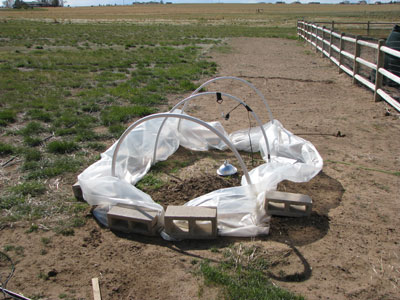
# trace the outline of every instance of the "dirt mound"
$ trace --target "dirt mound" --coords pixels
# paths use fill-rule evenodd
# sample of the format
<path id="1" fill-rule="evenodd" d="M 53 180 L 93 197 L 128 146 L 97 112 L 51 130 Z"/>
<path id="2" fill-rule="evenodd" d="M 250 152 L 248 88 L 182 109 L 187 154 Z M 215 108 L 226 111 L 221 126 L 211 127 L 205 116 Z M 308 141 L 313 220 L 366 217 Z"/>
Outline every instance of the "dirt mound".
<path id="1" fill-rule="evenodd" d="M 176 180 L 170 180 L 168 184 L 155 191 L 149 192 L 154 201 L 161 204 L 165 208 L 169 205 L 182 205 L 190 200 L 218 189 L 226 188 L 240 185 L 240 179 L 239 175 L 225 177 L 216 176 L 205 174 L 201 177 L 189 178 L 180 181 Z"/>

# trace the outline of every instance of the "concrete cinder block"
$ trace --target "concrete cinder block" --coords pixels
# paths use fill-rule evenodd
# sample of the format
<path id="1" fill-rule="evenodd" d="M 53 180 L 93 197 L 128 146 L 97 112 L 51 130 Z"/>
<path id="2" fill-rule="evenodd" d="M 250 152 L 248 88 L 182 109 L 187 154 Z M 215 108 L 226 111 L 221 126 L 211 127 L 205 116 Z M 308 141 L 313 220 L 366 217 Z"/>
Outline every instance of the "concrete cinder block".
<path id="1" fill-rule="evenodd" d="M 312 200 L 309 196 L 301 194 L 275 191 L 266 192 L 265 208 L 269 215 L 274 215 L 292 217 L 297 217 L 310 216 L 312 209 Z"/>
<path id="2" fill-rule="evenodd" d="M 180 239 L 212 239 L 217 237 L 217 209 L 214 207 L 204 207 L 182 206 L 168 206 L 164 216 L 164 220 L 165 232 L 172 237 Z"/>
<path id="3" fill-rule="evenodd" d="M 80 201 L 84 201 L 83 194 L 80 186 L 78 182 L 76 182 L 72 187 L 73 193 L 76 199 Z"/>
<path id="4" fill-rule="evenodd" d="M 144 209 L 139 207 L 127 205 L 116 205 L 111 208 L 107 215 L 108 224 L 111 229 L 128 233 L 137 233 L 147 235 L 155 235 L 156 231 L 156 227 L 158 216 L 158 212 Z"/>

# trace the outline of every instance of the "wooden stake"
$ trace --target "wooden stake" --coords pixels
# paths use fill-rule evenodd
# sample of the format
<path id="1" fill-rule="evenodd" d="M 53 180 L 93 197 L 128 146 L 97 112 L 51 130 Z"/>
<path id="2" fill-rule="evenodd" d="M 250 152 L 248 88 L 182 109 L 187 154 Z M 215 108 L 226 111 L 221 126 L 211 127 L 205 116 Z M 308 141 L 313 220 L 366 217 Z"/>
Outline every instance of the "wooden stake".
<path id="1" fill-rule="evenodd" d="M 99 285 L 99 281 L 98 278 L 92 278 L 92 282 L 93 294 L 94 300 L 101 300 L 101 294 Z"/>

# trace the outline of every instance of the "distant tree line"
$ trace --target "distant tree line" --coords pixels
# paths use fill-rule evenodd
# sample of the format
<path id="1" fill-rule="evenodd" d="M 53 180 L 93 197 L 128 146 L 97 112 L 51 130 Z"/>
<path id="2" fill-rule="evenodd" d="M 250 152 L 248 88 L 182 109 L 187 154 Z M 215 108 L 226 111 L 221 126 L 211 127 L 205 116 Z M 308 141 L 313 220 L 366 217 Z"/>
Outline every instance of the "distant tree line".
<path id="1" fill-rule="evenodd" d="M 12 0 L 5 0 L 7 1 L 3 1 L 3 6 L 4 6 L 8 8 L 16 8 L 18 9 L 23 8 L 44 7 L 57 7 L 65 5 L 63 0 L 44 0 L 32 1 Z"/>

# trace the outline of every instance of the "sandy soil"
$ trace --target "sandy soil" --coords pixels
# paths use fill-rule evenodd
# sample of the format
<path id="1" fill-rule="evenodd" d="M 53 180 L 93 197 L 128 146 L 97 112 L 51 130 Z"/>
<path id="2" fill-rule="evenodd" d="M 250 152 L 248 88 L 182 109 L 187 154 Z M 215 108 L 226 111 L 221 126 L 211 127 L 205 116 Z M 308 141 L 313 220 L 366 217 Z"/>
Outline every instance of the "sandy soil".
<path id="1" fill-rule="evenodd" d="M 39 299 L 91 299 L 91 278 L 99 277 L 103 299 L 209 299 L 219 297 L 216 288 L 204 287 L 201 276 L 196 275 L 196 259 L 222 260 L 222 253 L 209 250 L 241 243 L 247 246 L 257 246 L 261 254 L 272 263 L 267 271 L 273 279 L 274 283 L 311 299 L 400 299 L 400 267 L 399 228 L 400 177 L 390 173 L 400 170 L 399 149 L 400 120 L 398 115 L 383 102 L 374 103 L 371 92 L 351 83 L 351 79 L 337 70 L 330 62 L 311 52 L 308 47 L 297 41 L 274 39 L 237 38 L 228 41 L 233 53 L 208 53 L 220 66 L 220 75 L 232 75 L 249 80 L 265 95 L 275 118 L 282 122 L 287 129 L 311 141 L 319 151 L 324 160 L 324 170 L 309 183 L 295 184 L 287 181 L 280 184 L 279 189 L 309 194 L 314 200 L 313 214 L 308 218 L 272 218 L 270 236 L 257 239 L 231 239 L 221 238 L 214 241 L 186 241 L 175 243 L 167 242 L 158 237 L 147 237 L 115 233 L 97 224 L 89 213 L 87 224 L 72 236 L 62 236 L 42 229 L 37 233 L 25 233 L 30 224 L 18 224 L 0 231 L 0 245 L 22 246 L 23 251 L 8 252 L 16 264 L 16 271 L 6 288 Z M 226 155 L 217 154 L 210 157 L 198 154 L 191 165 L 174 174 L 169 184 L 153 196 L 159 200 L 166 199 L 165 204 L 186 202 L 191 197 L 227 184 L 216 179 L 215 170 Z M 189 107 L 189 113 L 208 121 L 219 119 L 228 131 L 247 127 L 249 123 L 247 112 L 241 108 L 234 110 L 229 121 L 221 120 L 220 116 L 235 106 L 227 100 L 220 105 L 212 98 L 197 101 Z M 206 89 L 230 93 L 242 98 L 267 121 L 268 115 L 262 102 L 247 87 L 232 81 L 219 81 Z M 171 105 L 180 99 L 170 98 Z M 50 242 L 45 245 L 42 238 L 48 238 Z M 229 184 L 238 184 L 234 177 Z M 245 162 L 252 163 L 249 155 Z"/>

